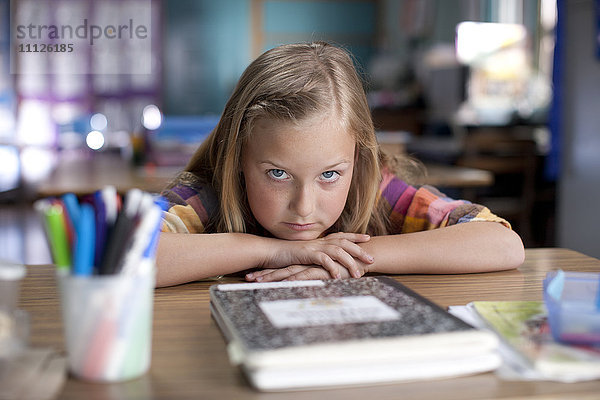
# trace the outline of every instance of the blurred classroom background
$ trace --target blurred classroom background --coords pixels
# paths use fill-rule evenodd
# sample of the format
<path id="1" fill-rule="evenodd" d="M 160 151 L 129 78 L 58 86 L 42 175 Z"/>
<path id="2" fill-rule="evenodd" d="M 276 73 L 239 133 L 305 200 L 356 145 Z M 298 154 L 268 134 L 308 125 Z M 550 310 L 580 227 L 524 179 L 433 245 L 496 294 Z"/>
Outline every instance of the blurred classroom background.
<path id="1" fill-rule="evenodd" d="M 568 247 L 600 258 L 600 247 L 595 236 L 600 222 L 596 208 L 600 198 L 600 101 L 600 0 L 171 0 L 0 0 L 0 259 L 29 263 L 49 263 L 50 259 L 37 215 L 31 210 L 34 199 L 70 191 L 83 195 L 111 183 L 122 191 L 133 186 L 156 192 L 181 168 L 197 146 L 213 128 L 240 74 L 253 58 L 277 44 L 325 39 L 351 50 L 365 83 L 380 142 L 387 150 L 409 153 L 431 166 L 431 180 L 449 195 L 483 203 L 510 221 L 529 247 Z M 89 52 L 68 63 L 58 55 L 15 51 L 11 26 L 30 21 L 67 21 L 75 26 L 88 18 L 109 21 L 117 15 L 144 15 L 150 40 L 146 46 L 124 44 L 118 52 Z"/>

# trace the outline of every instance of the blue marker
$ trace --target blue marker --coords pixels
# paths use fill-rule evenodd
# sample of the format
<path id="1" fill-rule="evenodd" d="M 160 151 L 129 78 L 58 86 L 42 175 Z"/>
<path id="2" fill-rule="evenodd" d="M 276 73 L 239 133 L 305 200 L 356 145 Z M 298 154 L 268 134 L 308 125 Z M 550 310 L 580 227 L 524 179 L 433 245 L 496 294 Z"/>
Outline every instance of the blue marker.
<path id="1" fill-rule="evenodd" d="M 95 238 L 96 234 L 95 227 L 95 215 L 94 208 L 89 204 L 82 204 L 80 210 L 79 222 L 77 225 L 77 235 L 75 245 L 74 264 L 73 271 L 74 275 L 87 276 L 93 273 L 95 247 Z"/>
<path id="2" fill-rule="evenodd" d="M 154 258 L 156 251 L 159 238 L 161 231 L 162 222 L 162 218 L 159 217 L 156 224 L 154 231 L 152 234 L 150 241 L 143 254 L 144 258 Z M 157 196 L 154 200 L 155 205 L 159 206 L 161 211 L 166 211 L 168 208 L 168 203 L 166 199 L 161 196 Z"/>
<path id="3" fill-rule="evenodd" d="M 76 231 L 78 222 L 80 217 L 80 207 L 79 202 L 75 194 L 71 193 L 67 193 L 62 196 L 63 202 L 66 208 L 67 213 L 72 224 L 74 230 Z"/>
<path id="4" fill-rule="evenodd" d="M 164 197 L 160 196 L 156 196 L 155 198 L 154 196 L 154 203 L 159 206 L 162 211 L 166 211 L 168 208 L 168 202 Z"/>
<path id="5" fill-rule="evenodd" d="M 160 218 L 152 234 L 150 241 L 147 246 L 143 254 L 143 257 L 153 259 L 155 256 L 158 242 L 161 231 L 160 232 L 160 227 L 162 223 L 163 222 Z"/>

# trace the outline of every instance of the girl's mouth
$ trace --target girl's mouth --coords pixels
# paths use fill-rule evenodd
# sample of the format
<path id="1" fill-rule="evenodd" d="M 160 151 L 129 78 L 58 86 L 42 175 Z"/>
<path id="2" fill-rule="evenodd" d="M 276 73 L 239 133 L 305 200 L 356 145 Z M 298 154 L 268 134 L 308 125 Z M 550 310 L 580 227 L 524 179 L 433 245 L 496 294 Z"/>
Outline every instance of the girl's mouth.
<path id="1" fill-rule="evenodd" d="M 292 230 L 300 231 L 303 231 L 311 229 L 315 224 L 311 223 L 307 224 L 283 223 Z"/>

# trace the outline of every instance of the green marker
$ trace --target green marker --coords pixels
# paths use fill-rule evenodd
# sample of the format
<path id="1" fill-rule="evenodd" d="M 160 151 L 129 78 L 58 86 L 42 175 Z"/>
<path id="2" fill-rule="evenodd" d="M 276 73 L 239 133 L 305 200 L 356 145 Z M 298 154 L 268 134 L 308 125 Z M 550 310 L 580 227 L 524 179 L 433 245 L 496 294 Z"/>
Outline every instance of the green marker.
<path id="1" fill-rule="evenodd" d="M 56 266 L 59 271 L 68 271 L 71 265 L 71 260 L 69 247 L 63 214 L 63 208 L 59 205 L 55 204 L 52 205 L 46 210 L 45 215 L 49 236 L 49 240 L 52 253 Z"/>

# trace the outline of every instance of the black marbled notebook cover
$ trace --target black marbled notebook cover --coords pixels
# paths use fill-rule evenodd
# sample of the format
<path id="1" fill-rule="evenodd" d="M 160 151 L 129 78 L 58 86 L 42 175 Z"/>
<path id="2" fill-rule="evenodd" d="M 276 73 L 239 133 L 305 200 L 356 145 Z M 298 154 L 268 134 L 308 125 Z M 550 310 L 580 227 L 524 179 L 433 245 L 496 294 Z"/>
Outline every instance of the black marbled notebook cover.
<path id="1" fill-rule="evenodd" d="M 438 306 L 392 279 L 385 277 L 364 277 L 359 279 L 334 280 L 324 281 L 324 286 L 283 287 L 242 290 L 219 290 L 219 285 L 212 285 L 210 293 L 213 313 L 217 313 L 215 319 L 224 323 L 232 332 L 224 332 L 229 337 L 233 335 L 249 350 L 261 351 L 288 347 L 376 338 L 389 338 L 471 330 L 475 328 L 448 313 Z M 260 303 L 280 300 L 343 297 L 349 296 L 373 296 L 397 311 L 397 318 L 392 320 L 282 328 L 276 328 L 261 309 Z"/>

